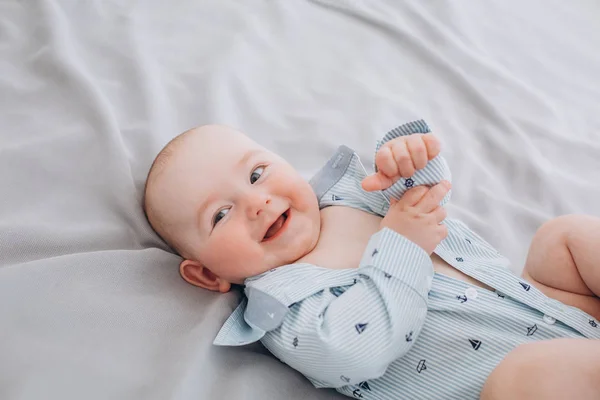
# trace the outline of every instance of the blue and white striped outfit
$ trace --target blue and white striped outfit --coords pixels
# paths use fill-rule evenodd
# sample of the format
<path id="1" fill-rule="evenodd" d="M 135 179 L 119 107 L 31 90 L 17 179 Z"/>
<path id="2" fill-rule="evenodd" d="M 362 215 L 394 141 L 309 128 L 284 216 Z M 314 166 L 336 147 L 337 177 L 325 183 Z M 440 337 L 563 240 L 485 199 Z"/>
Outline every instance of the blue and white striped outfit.
<path id="1" fill-rule="evenodd" d="M 366 399 L 477 399 L 488 375 L 507 353 L 520 344 L 552 338 L 577 337 L 600 338 L 600 323 L 583 311 L 547 297 L 527 282 L 510 271 L 508 260 L 464 224 L 456 220 L 445 219 L 449 234 L 434 252 L 457 269 L 495 289 L 491 291 L 434 272 L 431 258 L 418 246 L 394 231 L 385 228 L 372 235 L 357 269 L 333 270 L 307 264 L 286 265 L 246 280 L 244 300 L 225 323 L 214 342 L 218 345 L 244 345 L 259 340 L 279 359 L 302 373 L 318 388 L 329 387 L 351 397 Z M 349 148 L 342 146 L 310 182 L 322 207 L 342 205 L 384 216 L 388 208 L 387 196 L 398 198 L 412 186 L 433 184 L 451 178 L 445 159 L 439 156 L 409 179 L 402 179 L 383 192 L 367 193 L 360 188 L 365 174 L 357 155 Z M 401 135 L 430 132 L 423 120 L 404 125 L 389 132 L 378 145 Z"/>

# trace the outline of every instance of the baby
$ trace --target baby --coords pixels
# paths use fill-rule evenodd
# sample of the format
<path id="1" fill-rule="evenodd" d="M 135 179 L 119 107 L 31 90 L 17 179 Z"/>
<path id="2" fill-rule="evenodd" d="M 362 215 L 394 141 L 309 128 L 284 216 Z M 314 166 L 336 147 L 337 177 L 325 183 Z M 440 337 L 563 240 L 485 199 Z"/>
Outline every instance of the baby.
<path id="1" fill-rule="evenodd" d="M 317 388 L 330 387 L 350 397 L 369 399 L 478 399 L 488 376 L 510 351 L 523 344 L 554 338 L 600 338 L 600 269 L 594 264 L 600 262 L 600 220 L 589 217 L 572 216 L 559 218 L 544 225 L 534 238 L 522 278 L 511 273 L 508 260 L 462 222 L 447 218 L 443 206 L 450 198 L 450 171 L 440 154 L 440 143 L 421 120 L 390 130 L 378 144 L 375 159 L 376 173 L 368 177 L 356 153 L 343 145 L 308 183 L 283 159 L 232 128 L 214 125 L 195 128 L 176 137 L 159 153 L 149 173 L 145 193 L 145 208 L 149 221 L 158 234 L 181 255 L 180 274 L 189 283 L 212 291 L 228 292 L 233 284 L 244 285 L 245 298 L 226 322 L 215 340 L 215 345 L 244 345 L 260 340 L 277 358 L 304 374 Z"/>

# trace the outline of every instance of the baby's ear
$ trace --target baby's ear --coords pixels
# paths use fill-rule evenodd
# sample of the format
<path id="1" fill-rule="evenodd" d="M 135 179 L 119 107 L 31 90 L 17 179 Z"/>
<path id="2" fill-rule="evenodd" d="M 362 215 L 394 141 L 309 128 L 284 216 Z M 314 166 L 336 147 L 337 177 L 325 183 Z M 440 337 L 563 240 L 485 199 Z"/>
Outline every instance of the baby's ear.
<path id="1" fill-rule="evenodd" d="M 189 283 L 193 285 L 213 291 L 217 291 L 223 293 L 225 293 L 229 291 L 231 287 L 231 283 L 221 278 L 197 261 L 189 260 L 183 260 L 180 265 L 180 275 Z"/>

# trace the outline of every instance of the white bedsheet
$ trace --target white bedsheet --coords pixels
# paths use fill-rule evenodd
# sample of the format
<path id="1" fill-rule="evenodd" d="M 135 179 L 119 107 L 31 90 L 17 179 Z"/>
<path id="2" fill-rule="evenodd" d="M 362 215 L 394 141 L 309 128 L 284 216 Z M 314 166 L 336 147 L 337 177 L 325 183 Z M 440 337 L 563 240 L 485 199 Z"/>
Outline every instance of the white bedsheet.
<path id="1" fill-rule="evenodd" d="M 515 271 L 521 270 L 532 234 L 543 221 L 566 212 L 599 215 L 600 187 L 600 5 L 596 0 L 456 1 L 368 1 L 364 0 L 278 1 L 98 1 L 0 0 L 0 399 L 277 399 L 338 398 L 335 393 L 314 390 L 305 379 L 267 354 L 259 345 L 234 350 L 210 346 L 220 325 L 237 302 L 236 294 L 214 295 L 185 284 L 178 275 L 178 260 L 149 228 L 140 207 L 145 176 L 155 154 L 170 138 L 190 127 L 211 122 L 234 125 L 287 158 L 309 179 L 340 143 L 349 145 L 370 164 L 374 142 L 389 128 L 415 118 L 425 118 L 444 142 L 444 151 L 454 174 L 454 195 L 449 215 L 463 219 L 513 261 Z"/>

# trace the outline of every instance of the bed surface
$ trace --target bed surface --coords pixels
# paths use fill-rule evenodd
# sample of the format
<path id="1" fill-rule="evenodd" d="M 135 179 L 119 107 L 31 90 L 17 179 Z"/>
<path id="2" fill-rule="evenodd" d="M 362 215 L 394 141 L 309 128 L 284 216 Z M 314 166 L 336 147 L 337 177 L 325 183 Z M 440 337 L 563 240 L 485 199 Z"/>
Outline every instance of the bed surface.
<path id="1" fill-rule="evenodd" d="M 449 214 L 466 222 L 512 260 L 515 271 L 521 270 L 532 235 L 543 221 L 568 212 L 600 215 L 597 204 L 600 200 L 600 4 L 595 0 L 543 0 L 470 2 L 413 1 L 197 1 L 36 1 L 0 0 L 0 399 L 331 399 L 341 397 L 330 391 L 316 391 L 304 378 L 266 353 L 259 344 L 234 350 L 210 345 L 220 326 L 237 303 L 237 294 L 215 295 L 189 286 L 178 275 L 179 260 L 151 230 L 140 207 L 145 176 L 156 153 L 177 133 L 202 123 L 232 124 L 291 161 L 308 180 L 341 143 L 352 147 L 370 165 L 376 140 L 393 126 L 423 117 L 443 141 L 443 150 L 453 172 L 454 192 Z"/>

